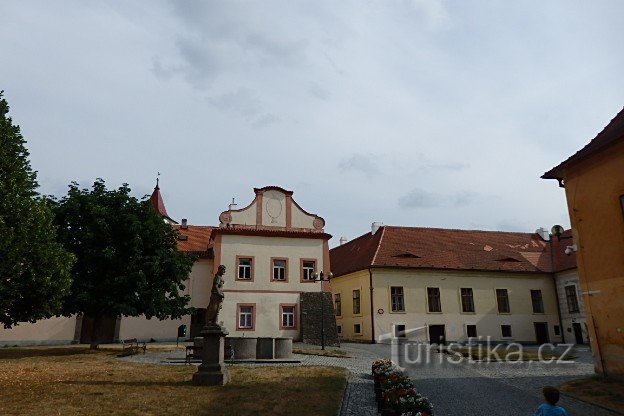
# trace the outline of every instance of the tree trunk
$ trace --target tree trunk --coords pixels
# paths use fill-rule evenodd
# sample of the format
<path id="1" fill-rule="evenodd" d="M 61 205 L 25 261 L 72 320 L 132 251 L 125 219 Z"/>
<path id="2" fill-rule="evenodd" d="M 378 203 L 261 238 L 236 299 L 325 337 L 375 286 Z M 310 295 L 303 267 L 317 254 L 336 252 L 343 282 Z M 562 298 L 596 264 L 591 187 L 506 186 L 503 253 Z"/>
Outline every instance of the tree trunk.
<path id="1" fill-rule="evenodd" d="M 99 336 L 100 328 L 102 321 L 102 317 L 101 315 L 97 315 L 93 317 L 93 323 L 91 331 L 91 336 L 90 349 L 94 350 L 98 348 L 100 340 L 99 341 Z"/>

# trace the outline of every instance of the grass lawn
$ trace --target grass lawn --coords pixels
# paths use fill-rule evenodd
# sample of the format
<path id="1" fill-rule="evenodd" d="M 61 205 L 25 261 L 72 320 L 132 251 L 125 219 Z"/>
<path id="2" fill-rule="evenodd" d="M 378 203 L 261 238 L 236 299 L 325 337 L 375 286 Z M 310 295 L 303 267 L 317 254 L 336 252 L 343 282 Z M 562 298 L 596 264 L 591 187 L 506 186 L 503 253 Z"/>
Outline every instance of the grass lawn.
<path id="1" fill-rule="evenodd" d="M 476 346 L 470 347 L 461 347 L 453 346 L 452 350 L 446 350 L 447 353 L 452 354 L 460 354 L 464 357 L 470 357 L 474 360 L 487 360 L 489 356 L 490 361 L 504 361 L 508 359 L 511 361 L 536 361 L 540 359 L 537 351 L 530 351 L 524 350 L 520 351 L 516 348 L 507 349 L 503 346 L 499 347 L 494 354 L 490 349 L 483 346 L 479 348 Z M 543 360 L 558 359 L 563 353 L 549 351 L 543 351 L 541 355 Z M 568 353 L 563 359 L 568 360 L 574 359 L 576 357 Z"/>
<path id="2" fill-rule="evenodd" d="M 310 355 L 325 356 L 335 357 L 348 358 L 347 354 L 344 350 L 336 349 L 325 349 L 327 350 L 318 349 L 304 348 L 306 349 L 298 348 L 293 348 L 293 353 L 298 354 Z"/>
<path id="3" fill-rule="evenodd" d="M 338 412 L 346 381 L 347 370 L 333 367 L 230 367 L 232 381 L 224 387 L 195 387 L 189 382 L 197 367 L 129 363 L 116 359 L 117 351 L 94 351 L 81 347 L 65 348 L 34 347 L 30 348 L 0 348 L 0 415 L 170 415 L 334 415 Z"/>
<path id="4" fill-rule="evenodd" d="M 601 405 L 624 413 L 624 382 L 610 379 L 605 379 L 599 376 L 571 381 L 561 386 L 561 391 L 589 402 L 596 403 Z"/>

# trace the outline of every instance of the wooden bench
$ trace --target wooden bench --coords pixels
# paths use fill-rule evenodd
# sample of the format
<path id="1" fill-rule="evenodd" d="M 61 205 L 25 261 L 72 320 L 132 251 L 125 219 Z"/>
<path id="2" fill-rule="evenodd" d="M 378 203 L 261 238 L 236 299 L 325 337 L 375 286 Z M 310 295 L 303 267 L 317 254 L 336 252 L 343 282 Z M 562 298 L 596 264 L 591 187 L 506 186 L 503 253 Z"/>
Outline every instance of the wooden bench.
<path id="1" fill-rule="evenodd" d="M 143 350 L 144 354 L 146 350 L 146 344 L 145 342 L 139 343 L 139 341 L 135 338 L 131 338 L 133 339 L 127 339 L 122 341 L 122 347 L 123 353 L 132 353 L 134 354 L 139 352 L 139 350 Z"/>

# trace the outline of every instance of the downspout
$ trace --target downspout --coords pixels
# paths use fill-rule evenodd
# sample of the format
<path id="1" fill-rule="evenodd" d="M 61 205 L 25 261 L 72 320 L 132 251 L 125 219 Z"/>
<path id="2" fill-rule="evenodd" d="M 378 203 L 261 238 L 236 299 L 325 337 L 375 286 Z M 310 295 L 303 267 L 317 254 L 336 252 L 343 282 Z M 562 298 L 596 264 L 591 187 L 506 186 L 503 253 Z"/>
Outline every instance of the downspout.
<path id="1" fill-rule="evenodd" d="M 557 310 L 558 314 L 558 318 L 562 343 L 564 344 L 566 343 L 565 338 L 565 330 L 563 326 L 562 319 L 560 300 L 557 285 L 554 260 L 554 247 L 552 239 L 553 239 L 553 235 L 549 235 L 550 254 L 551 262 L 551 267 L 552 275 L 556 297 Z"/>
<path id="2" fill-rule="evenodd" d="M 368 272 L 369 270 L 369 284 L 370 294 L 369 292 L 370 300 L 371 324 L 371 332 L 372 336 L 371 340 L 374 345 L 375 341 L 375 335 L 374 316 L 373 295 L 374 291 L 373 286 L 373 279 L 372 270 L 369 266 Z"/>

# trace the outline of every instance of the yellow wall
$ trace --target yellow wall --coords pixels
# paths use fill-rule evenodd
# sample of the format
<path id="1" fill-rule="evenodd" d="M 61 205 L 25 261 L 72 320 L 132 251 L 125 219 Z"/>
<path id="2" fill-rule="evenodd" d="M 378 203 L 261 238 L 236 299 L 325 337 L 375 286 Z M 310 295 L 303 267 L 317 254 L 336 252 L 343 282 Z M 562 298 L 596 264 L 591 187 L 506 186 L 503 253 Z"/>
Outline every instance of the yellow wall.
<path id="1" fill-rule="evenodd" d="M 370 342 L 373 336 L 371 328 L 370 289 L 370 279 L 368 270 L 363 270 L 333 279 L 332 282 L 332 293 L 335 299 L 335 294 L 339 293 L 341 295 L 342 315 L 336 317 L 336 322 L 341 328 L 341 337 L 348 340 L 365 341 Z M 353 290 L 360 289 L 360 314 L 356 315 L 353 314 Z M 361 324 L 362 334 L 354 334 L 354 324 Z"/>
<path id="2" fill-rule="evenodd" d="M 584 300 L 592 342 L 593 350 L 596 354 L 596 369 L 601 372 L 603 360 L 608 373 L 624 375 L 624 284 L 624 215 L 619 199 L 624 193 L 624 142 L 620 141 L 618 145 L 612 147 L 602 154 L 597 155 L 567 171 L 564 178 L 569 212 L 576 243 L 578 247 L 577 258 L 581 288 L 585 293 Z"/>
<path id="3" fill-rule="evenodd" d="M 553 278 L 547 274 L 483 272 L 467 272 L 395 269 L 373 269 L 373 291 L 374 335 L 377 340 L 384 334 L 392 333 L 394 324 L 405 324 L 407 329 L 439 324 L 445 324 L 447 342 L 467 340 L 465 324 L 477 324 L 477 335 L 485 337 L 489 335 L 494 340 L 502 340 L 500 325 L 512 325 L 512 340 L 520 342 L 535 342 L 534 322 L 547 322 L 549 330 L 549 337 L 552 342 L 559 342 L 561 337 L 554 335 L 554 326 L 559 324 L 555 289 Z M 343 339 L 354 339 L 352 324 L 362 321 L 365 329 L 362 338 L 369 341 L 372 337 L 370 314 L 369 275 L 367 270 L 339 277 L 332 281 L 333 293 L 341 292 L 343 300 L 343 316 L 337 318 L 338 324 L 343 324 Z M 402 286 L 404 291 L 405 312 L 392 313 L 390 301 L 390 286 Z M 440 287 L 442 313 L 428 313 L 426 287 Z M 461 313 L 460 288 L 472 288 L 476 313 Z M 508 289 L 511 314 L 498 314 L 495 289 Z M 353 317 L 351 311 L 351 290 L 362 286 L 362 317 Z M 533 314 L 530 289 L 538 289 L 542 292 L 545 314 Z M 427 340 L 427 330 L 411 333 L 410 339 Z"/>

